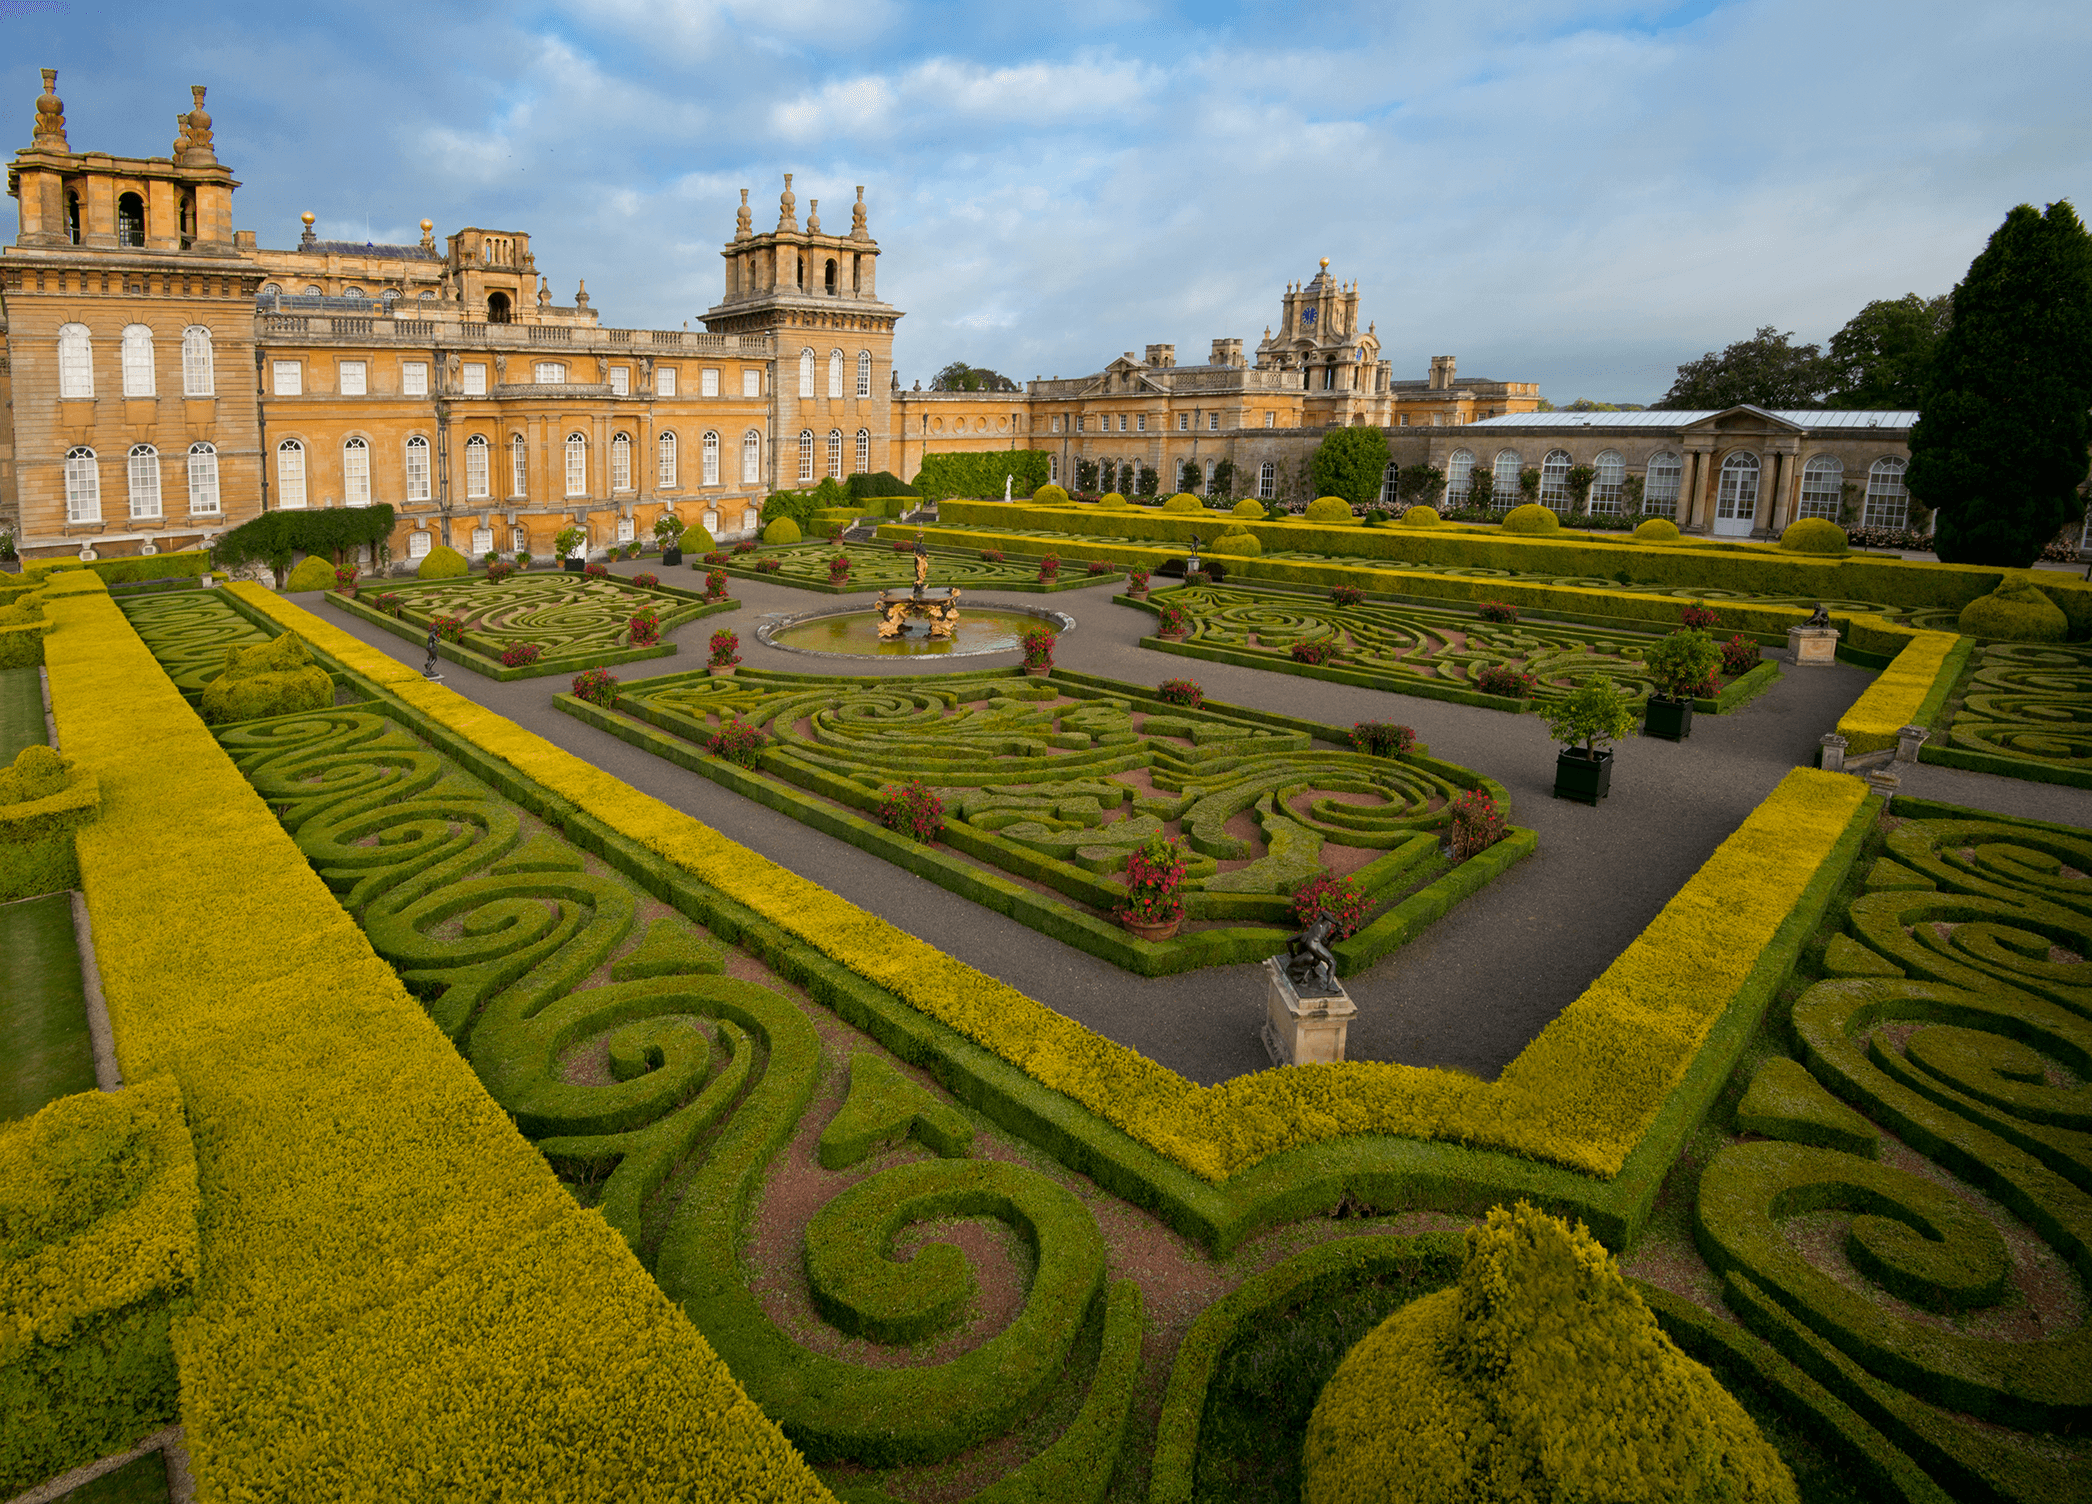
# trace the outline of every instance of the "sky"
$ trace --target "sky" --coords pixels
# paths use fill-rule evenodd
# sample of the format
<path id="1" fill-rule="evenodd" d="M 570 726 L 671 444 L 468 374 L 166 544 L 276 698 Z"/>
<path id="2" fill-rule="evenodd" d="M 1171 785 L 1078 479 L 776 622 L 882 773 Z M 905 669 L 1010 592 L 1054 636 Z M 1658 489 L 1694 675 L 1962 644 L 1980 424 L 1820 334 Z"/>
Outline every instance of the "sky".
<path id="1" fill-rule="evenodd" d="M 1462 375 L 1537 382 L 1550 400 L 1654 401 L 1685 362 L 1770 325 L 1820 343 L 1871 299 L 1949 291 L 2011 206 L 2069 198 L 2092 218 L 2092 4 L 1912 0 L 1314 4 L 844 0 L 524 0 L 498 5 L 0 0 L 0 148 L 27 146 L 41 66 L 57 66 L 73 149 L 164 156 L 193 83 L 207 84 L 219 158 L 240 177 L 234 220 L 270 246 L 294 245 L 306 209 L 323 238 L 414 242 L 420 221 L 526 231 L 561 304 L 582 278 L 606 324 L 692 328 L 723 291 L 722 247 L 745 186 L 758 230 L 774 225 L 783 172 L 835 232 L 864 184 L 883 298 L 903 310 L 894 357 L 905 384 L 958 359 L 1018 378 L 1083 375 L 1150 343 L 1175 343 L 1180 363 L 1202 363 L 1216 336 L 1255 342 L 1322 256 L 1360 295 L 1398 378 L 1423 378 L 1431 355 L 1456 355 Z"/>

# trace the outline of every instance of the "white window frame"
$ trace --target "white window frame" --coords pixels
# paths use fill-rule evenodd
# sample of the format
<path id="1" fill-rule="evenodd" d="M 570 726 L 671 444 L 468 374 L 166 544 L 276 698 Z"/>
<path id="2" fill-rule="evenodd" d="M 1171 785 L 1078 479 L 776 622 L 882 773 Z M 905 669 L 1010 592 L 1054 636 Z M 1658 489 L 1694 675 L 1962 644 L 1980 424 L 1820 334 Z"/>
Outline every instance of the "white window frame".
<path id="1" fill-rule="evenodd" d="M 528 495 L 528 446 L 523 434 L 512 435 L 510 447 L 510 474 L 511 496 L 521 498 Z"/>
<path id="2" fill-rule="evenodd" d="M 708 487 L 720 485 L 719 462 L 719 437 L 716 432 L 708 431 L 702 437 L 701 460 L 701 484 Z"/>
<path id="3" fill-rule="evenodd" d="M 338 395 L 368 395 L 368 380 L 367 363 L 362 360 L 341 360 L 338 369 Z"/>
<path id="4" fill-rule="evenodd" d="M 1839 520 L 1842 509 L 1843 465 L 1835 456 L 1815 455 L 1807 461 L 1802 472 L 1796 515 L 1797 519 L 1818 518 L 1835 522 Z"/>
<path id="5" fill-rule="evenodd" d="M 815 395 L 815 351 L 810 347 L 804 347 L 800 353 L 799 364 L 799 395 L 802 400 L 811 400 Z"/>
<path id="6" fill-rule="evenodd" d="M 465 495 L 473 499 L 488 498 L 490 494 L 490 444 L 485 435 L 475 434 L 468 437 L 465 447 Z"/>
<path id="7" fill-rule="evenodd" d="M 610 445 L 611 455 L 611 487 L 614 492 L 632 491 L 631 439 L 628 433 L 619 432 L 613 434 Z"/>
<path id="8" fill-rule="evenodd" d="M 1543 456 L 1538 501 L 1558 513 L 1566 512 L 1570 502 L 1567 477 L 1573 462 L 1567 451 L 1553 449 Z"/>
<path id="9" fill-rule="evenodd" d="M 832 350 L 829 359 L 828 382 L 828 397 L 832 400 L 841 400 L 844 394 L 844 353 L 837 348 Z"/>
<path id="10" fill-rule="evenodd" d="M 1267 461 L 1261 465 L 1259 474 L 1258 497 L 1262 500 L 1275 499 L 1276 463 Z"/>
<path id="11" fill-rule="evenodd" d="M 1384 469 L 1378 503 L 1384 506 L 1392 506 L 1396 502 L 1398 491 L 1398 465 L 1391 459 Z"/>
<path id="12" fill-rule="evenodd" d="M 159 457 L 157 449 L 149 444 L 141 443 L 132 446 L 129 452 L 127 468 L 127 485 L 129 516 L 134 521 L 160 519 L 162 515 Z"/>
<path id="13" fill-rule="evenodd" d="M 707 398 L 717 398 L 720 394 L 720 371 L 716 368 L 702 368 L 700 375 L 700 395 Z"/>
<path id="14" fill-rule="evenodd" d="M 1594 477 L 1587 503 L 1588 512 L 1598 515 L 1616 515 L 1620 512 L 1626 472 L 1624 459 L 1617 450 L 1608 449 L 1598 453 L 1593 462 Z"/>
<path id="15" fill-rule="evenodd" d="M 802 484 L 807 484 L 813 481 L 815 437 L 811 429 L 804 429 L 799 436 L 799 479 Z"/>
<path id="16" fill-rule="evenodd" d="M 405 441 L 404 450 L 405 482 L 405 498 L 408 503 L 426 502 L 431 499 L 430 451 L 427 439 L 421 435 L 412 435 Z"/>
<path id="17" fill-rule="evenodd" d="M 1190 414 L 1186 413 L 1178 413 L 1178 419 L 1177 430 L 1180 432 L 1188 431 L 1190 427 Z"/>
<path id="18" fill-rule="evenodd" d="M 678 471 L 678 447 L 677 436 L 673 431 L 665 430 L 657 434 L 657 489 L 674 490 L 679 488 Z"/>
<path id="19" fill-rule="evenodd" d="M 482 557 L 494 549 L 494 532 L 491 526 L 475 527 L 472 532 L 472 544 L 473 558 Z"/>
<path id="20" fill-rule="evenodd" d="M 1475 458 L 1472 451 L 1459 448 L 1448 457 L 1446 486 L 1443 499 L 1447 509 L 1466 505 L 1472 494 L 1472 480 Z"/>
<path id="21" fill-rule="evenodd" d="M 207 327 L 198 325 L 186 328 L 183 333 L 182 352 L 184 395 L 190 398 L 209 398 L 215 395 L 213 346 L 211 332 Z"/>
<path id="22" fill-rule="evenodd" d="M 656 395 L 660 397 L 673 397 L 677 396 L 678 368 L 671 366 L 661 366 L 656 369 L 655 383 Z"/>
<path id="23" fill-rule="evenodd" d="M 1878 459 L 1870 466 L 1863 513 L 1863 525 L 1867 527 L 1901 530 L 1909 526 L 1909 494 L 1906 481 L 1907 461 L 1894 456 Z"/>
<path id="24" fill-rule="evenodd" d="M 1218 431 L 1220 427 L 1220 414 L 1216 411 L 1208 414 L 1208 425 L 1209 431 Z"/>
<path id="25" fill-rule="evenodd" d="M 565 495 L 571 498 L 588 496 L 587 469 L 587 438 L 582 432 L 569 432 L 564 442 L 565 476 Z"/>
<path id="26" fill-rule="evenodd" d="M 622 397 L 630 396 L 630 368 L 626 366 L 612 365 L 609 369 L 609 385 L 613 396 Z"/>
<path id="27" fill-rule="evenodd" d="M 843 474 L 843 436 L 840 429 L 832 429 L 827 440 L 828 475 L 839 480 Z"/>
<path id="28" fill-rule="evenodd" d="M 351 436 L 344 441 L 343 452 L 344 504 L 353 507 L 369 506 L 371 502 L 371 484 L 368 441 L 360 436 Z"/>
<path id="29" fill-rule="evenodd" d="M 1498 452 L 1492 463 L 1492 509 L 1502 511 L 1520 503 L 1519 478 L 1523 468 L 1522 455 L 1516 449 L 1503 449 Z"/>
<path id="30" fill-rule="evenodd" d="M 855 454 L 855 473 L 869 473 L 870 437 L 868 429 L 860 428 L 856 433 Z M 1052 457 L 1049 456 L 1050 468 Z"/>
<path id="31" fill-rule="evenodd" d="M 401 367 L 401 393 L 406 396 L 428 396 L 428 363 L 419 361 L 405 361 Z"/>
<path id="32" fill-rule="evenodd" d="M 533 374 L 534 385 L 567 385 L 568 368 L 565 362 L 549 361 L 539 361 L 534 363 Z"/>
<path id="33" fill-rule="evenodd" d="M 476 362 L 467 362 L 462 367 L 462 394 L 468 396 L 484 396 L 487 392 L 487 364 Z"/>
<path id="34" fill-rule="evenodd" d="M 286 438 L 277 445 L 277 507 L 287 510 L 304 509 L 307 505 L 305 445 L 297 438 Z"/>
<path id="35" fill-rule="evenodd" d="M 1267 411 L 1264 415 L 1265 420 L 1264 425 L 1267 429 L 1271 429 L 1275 427 L 1275 412 L 1271 412 Z"/>
<path id="36" fill-rule="evenodd" d="M 121 370 L 124 397 L 149 398 L 156 396 L 156 387 L 152 330 L 147 325 L 134 323 L 123 328 L 121 340 Z"/>
<path id="37" fill-rule="evenodd" d="M 1739 450 L 1727 456 L 1720 467 L 1715 515 L 1718 520 L 1746 520 L 1754 518 L 1758 509 L 1763 466 L 1755 454 Z M 1749 507 L 1744 507 L 1747 492 Z"/>
<path id="38" fill-rule="evenodd" d="M 859 399 L 866 399 L 870 397 L 873 372 L 873 361 L 871 352 L 862 349 L 857 356 L 857 373 L 856 394 Z"/>
<path id="39" fill-rule="evenodd" d="M 1683 462 L 1680 456 L 1669 451 L 1662 451 L 1649 458 L 1645 465 L 1642 515 L 1675 518 L 1682 492 Z"/>
<path id="40" fill-rule="evenodd" d="M 70 323 L 61 326 L 58 339 L 60 398 L 91 400 L 95 396 L 91 333 L 84 324 Z"/>
<path id="41" fill-rule="evenodd" d="M 419 560 L 427 557 L 433 549 L 433 535 L 425 529 L 418 528 L 407 534 L 408 556 L 410 560 Z"/>
<path id="42" fill-rule="evenodd" d="M 747 485 L 759 484 L 761 476 L 761 436 L 759 431 L 753 429 L 745 431 L 742 447 L 742 484 Z"/>
<path id="43" fill-rule="evenodd" d="M 68 525 L 92 524 L 101 522 L 98 458 L 94 450 L 83 445 L 67 450 L 64 467 Z"/>
<path id="44" fill-rule="evenodd" d="M 302 363 L 295 360 L 274 360 L 272 364 L 272 396 L 302 396 Z"/>
<path id="45" fill-rule="evenodd" d="M 213 445 L 205 441 L 198 441 L 189 447 L 187 462 L 189 509 L 191 515 L 218 515 L 220 511 L 217 453 Z"/>
<path id="46" fill-rule="evenodd" d="M 629 517 L 622 517 L 617 520 L 615 532 L 616 541 L 622 544 L 634 541 L 636 534 L 636 523 L 634 519 Z"/>
<path id="47" fill-rule="evenodd" d="M 747 367 L 742 369 L 742 396 L 749 398 L 759 398 L 762 394 L 762 375 L 760 369 L 753 367 Z"/>

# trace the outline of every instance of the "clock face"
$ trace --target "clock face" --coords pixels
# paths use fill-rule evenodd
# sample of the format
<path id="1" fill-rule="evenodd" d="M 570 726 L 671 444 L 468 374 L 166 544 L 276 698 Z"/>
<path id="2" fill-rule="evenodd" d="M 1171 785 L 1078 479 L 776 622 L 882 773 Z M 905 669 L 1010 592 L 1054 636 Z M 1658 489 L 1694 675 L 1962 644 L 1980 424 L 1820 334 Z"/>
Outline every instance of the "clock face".
<path id="1" fill-rule="evenodd" d="M 1304 326 L 1313 326 L 1316 322 L 1318 310 L 1312 307 L 1302 310 L 1301 321 Z"/>

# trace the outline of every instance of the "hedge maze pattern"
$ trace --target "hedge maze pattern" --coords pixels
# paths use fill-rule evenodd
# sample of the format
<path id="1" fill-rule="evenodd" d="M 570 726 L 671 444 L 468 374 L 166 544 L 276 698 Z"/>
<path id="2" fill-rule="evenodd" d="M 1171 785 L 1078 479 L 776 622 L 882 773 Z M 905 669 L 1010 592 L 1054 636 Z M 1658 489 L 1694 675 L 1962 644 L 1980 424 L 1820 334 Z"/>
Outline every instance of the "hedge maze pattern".
<path id="1" fill-rule="evenodd" d="M 583 1200 L 601 1208 L 757 1400 L 811 1458 L 881 1466 L 946 1458 L 1017 1426 L 1060 1381 L 1080 1332 L 1101 1330 L 1101 1354 L 1079 1416 L 997 1487 L 1067 1498 L 1097 1497 L 1120 1448 L 1143 1330 L 1139 1286 L 1108 1282 L 1098 1221 L 1078 1197 L 1029 1167 L 971 1156 L 963 1116 L 889 1067 L 853 1065 L 838 1159 L 847 1162 L 913 1132 L 953 1156 L 875 1167 L 826 1203 L 807 1225 L 803 1256 L 814 1306 L 837 1330 L 882 1346 L 876 1363 L 851 1362 L 803 1347 L 770 1317 L 739 1262 L 745 1221 L 768 1166 L 806 1113 L 822 1074 L 822 1042 L 806 1012 L 774 989 L 723 975 L 723 953 L 687 919 L 507 803 L 378 710 L 352 709 L 251 723 L 222 733 L 221 741 L 327 883 L 515 1121 Z M 967 1257 L 941 1241 L 900 1263 L 894 1243 L 909 1225 L 951 1217 L 996 1219 L 1026 1245 L 1035 1270 L 1017 1313 L 1001 1330 L 947 1361 L 924 1362 L 921 1346 L 959 1324 L 975 1288 Z"/>
<path id="2" fill-rule="evenodd" d="M 437 616 L 452 616 L 463 622 L 462 645 L 495 660 L 511 645 L 533 643 L 543 647 L 546 659 L 579 662 L 630 646 L 630 618 L 647 608 L 657 612 L 661 634 L 705 614 L 705 604 L 689 597 L 641 587 L 614 576 L 596 579 L 561 572 L 519 574 L 497 584 L 479 576 L 387 587 L 402 597 L 403 619 L 424 628 Z M 364 591 L 365 603 L 374 605 L 377 592 Z"/>
<path id="3" fill-rule="evenodd" d="M 117 605 L 183 694 L 194 703 L 201 695 L 205 685 L 224 672 L 227 648 L 255 646 L 269 640 L 270 635 L 231 608 L 215 591 L 185 590 L 118 600 Z"/>
<path id="4" fill-rule="evenodd" d="M 2061 645 L 1991 645 L 1980 650 L 1963 693 L 1961 707 L 1948 728 L 1950 745 L 1967 751 L 2061 765 L 2092 772 L 2092 648 Z"/>
<path id="5" fill-rule="evenodd" d="M 913 552 L 896 551 L 891 545 L 813 542 L 764 549 L 759 555 L 728 555 L 730 574 L 830 593 L 867 590 L 912 590 L 915 581 Z M 1036 558 L 1021 557 L 999 563 L 981 559 L 977 553 L 930 549 L 929 590 L 994 588 L 1035 593 L 1050 587 L 1042 586 Z M 1085 559 L 1063 556 L 1058 589 L 1102 582 L 1123 573 L 1123 566 L 1114 565 L 1110 575 L 1089 576 Z M 830 585 L 829 561 L 840 555 L 851 559 L 848 583 L 838 588 Z M 779 569 L 762 574 L 754 568 L 755 558 L 778 560 Z"/>
<path id="6" fill-rule="evenodd" d="M 1823 960 L 1828 975 L 1794 1002 L 1790 1025 L 1806 1072 L 1777 1057 L 1759 1071 L 1739 1110 L 1739 1126 L 1766 1136 L 1722 1148 L 1700 1178 L 1696 1236 L 1729 1305 L 1747 1326 L 1851 1405 L 1958 1497 L 2049 1501 L 2092 1497 L 2084 1427 L 2092 1415 L 2092 1332 L 2085 1299 L 2092 1271 L 2092 905 L 2092 837 L 2059 827 L 1974 818 L 1913 820 L 1894 828 Z"/>

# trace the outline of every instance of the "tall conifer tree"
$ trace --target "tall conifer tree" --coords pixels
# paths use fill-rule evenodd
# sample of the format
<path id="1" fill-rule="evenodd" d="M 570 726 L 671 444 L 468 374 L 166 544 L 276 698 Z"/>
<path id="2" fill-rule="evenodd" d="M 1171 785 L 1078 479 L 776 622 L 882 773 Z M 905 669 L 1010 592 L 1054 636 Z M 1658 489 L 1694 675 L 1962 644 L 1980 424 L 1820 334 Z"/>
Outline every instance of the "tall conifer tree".
<path id="1" fill-rule="evenodd" d="M 1942 561 L 2024 568 L 2084 505 L 2076 489 L 2086 479 L 2092 403 L 2092 240 L 2069 203 L 2059 201 L 2042 214 L 2027 204 L 2012 209 L 1953 294 L 1952 323 L 1939 345 L 1911 441 L 1910 490 L 1937 513 L 1935 551 Z"/>

